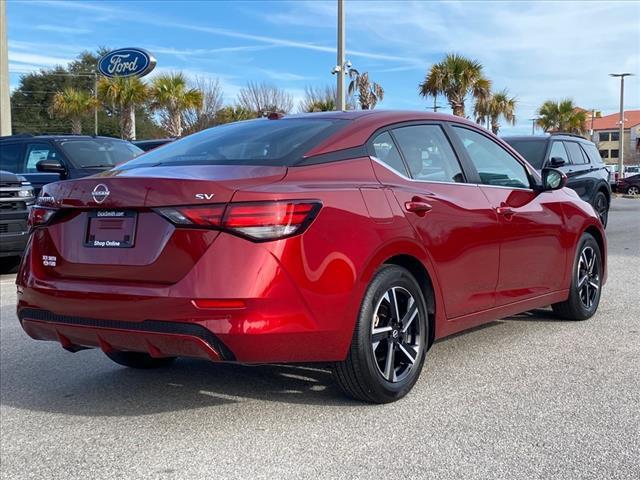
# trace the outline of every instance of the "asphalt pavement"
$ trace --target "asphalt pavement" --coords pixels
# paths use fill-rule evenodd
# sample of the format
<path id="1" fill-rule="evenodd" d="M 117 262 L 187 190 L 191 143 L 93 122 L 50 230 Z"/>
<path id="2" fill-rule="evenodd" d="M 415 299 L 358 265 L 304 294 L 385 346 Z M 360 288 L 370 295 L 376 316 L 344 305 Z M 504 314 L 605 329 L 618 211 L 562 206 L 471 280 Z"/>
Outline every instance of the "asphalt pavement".
<path id="1" fill-rule="evenodd" d="M 364 405 L 343 397 L 326 370 L 308 367 L 219 365 L 183 358 L 167 370 L 136 371 L 120 367 L 95 350 L 68 353 L 54 343 L 33 341 L 20 329 L 15 314 L 14 274 L 0 277 L 1 298 L 0 345 L 0 471 L 2 479 L 104 479 L 325 478 L 640 479 L 640 200 L 617 198 L 611 206 L 609 230 L 609 277 L 597 315 L 585 322 L 560 321 L 545 309 L 507 319 L 437 342 L 429 352 L 424 372 L 413 391 L 401 402 L 380 406 Z"/>

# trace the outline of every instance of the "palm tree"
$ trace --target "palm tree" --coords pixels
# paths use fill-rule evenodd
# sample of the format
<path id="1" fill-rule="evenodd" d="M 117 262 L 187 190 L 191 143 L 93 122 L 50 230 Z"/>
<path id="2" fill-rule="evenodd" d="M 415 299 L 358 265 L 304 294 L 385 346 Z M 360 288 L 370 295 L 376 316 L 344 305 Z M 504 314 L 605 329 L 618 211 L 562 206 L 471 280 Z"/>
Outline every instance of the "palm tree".
<path id="1" fill-rule="evenodd" d="M 478 61 L 469 59 L 457 54 L 447 54 L 443 61 L 433 65 L 424 80 L 419 86 L 421 96 L 425 97 L 430 96 L 444 95 L 452 108 L 454 115 L 465 117 L 465 100 L 469 91 L 476 100 L 489 96 L 491 83 L 483 74 L 483 67 Z"/>
<path id="2" fill-rule="evenodd" d="M 482 124 L 489 123 L 493 133 L 498 134 L 500 127 L 499 119 L 502 118 L 511 125 L 515 125 L 515 112 L 517 101 L 515 97 L 509 97 L 508 92 L 506 89 L 492 94 L 488 97 L 482 97 L 476 100 L 474 108 L 474 113 L 477 123 Z"/>
<path id="3" fill-rule="evenodd" d="M 252 110 L 247 109 L 241 106 L 227 106 L 220 109 L 216 112 L 215 119 L 215 124 L 224 124 L 238 121 L 254 119 L 258 117 L 257 113 Z"/>
<path id="4" fill-rule="evenodd" d="M 350 68 L 348 74 L 351 79 L 348 88 L 348 93 L 351 97 L 357 90 L 358 96 L 358 101 L 362 110 L 370 110 L 374 109 L 378 102 L 383 100 L 384 96 L 384 90 L 377 82 L 370 82 L 368 72 L 364 72 L 361 74 L 355 68 Z"/>
<path id="5" fill-rule="evenodd" d="M 148 89 L 146 84 L 137 77 L 114 77 L 112 78 L 102 78 L 98 84 L 98 93 L 101 99 L 106 103 L 112 104 L 115 110 L 119 110 L 120 115 L 121 137 L 127 140 L 136 140 L 135 115 L 135 110 L 136 106 L 144 102 L 148 97 Z"/>
<path id="6" fill-rule="evenodd" d="M 49 109 L 49 113 L 53 116 L 71 121 L 71 129 L 73 134 L 82 134 L 82 119 L 90 115 L 98 105 L 97 100 L 88 92 L 76 89 L 71 87 L 66 87 L 63 91 L 59 91 L 55 93 L 52 104 Z"/>
<path id="7" fill-rule="evenodd" d="M 187 109 L 198 108 L 203 104 L 203 95 L 201 91 L 195 88 L 189 88 L 186 79 L 182 73 L 171 73 L 157 76 L 153 79 L 150 91 L 150 96 L 152 100 L 152 108 L 161 111 L 162 118 L 164 127 L 169 135 L 173 137 L 180 137 L 182 133 L 182 115 Z"/>
<path id="8" fill-rule="evenodd" d="M 576 107 L 571 99 L 565 99 L 558 102 L 551 100 L 545 101 L 538 111 L 539 118 L 537 124 L 546 132 L 563 132 L 581 134 L 586 130 L 586 126 L 587 116 L 586 111 Z"/>

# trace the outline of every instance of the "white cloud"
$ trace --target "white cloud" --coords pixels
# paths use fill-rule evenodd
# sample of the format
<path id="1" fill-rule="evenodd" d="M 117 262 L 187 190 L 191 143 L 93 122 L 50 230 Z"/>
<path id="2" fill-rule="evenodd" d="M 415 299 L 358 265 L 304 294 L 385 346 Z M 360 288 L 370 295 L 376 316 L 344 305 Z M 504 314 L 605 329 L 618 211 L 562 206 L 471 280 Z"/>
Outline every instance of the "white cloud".
<path id="1" fill-rule="evenodd" d="M 34 26 L 34 30 L 67 34 L 72 34 L 77 35 L 90 33 L 92 30 L 84 28 L 74 27 L 66 27 L 62 25 L 57 25 L 42 24 Z"/>

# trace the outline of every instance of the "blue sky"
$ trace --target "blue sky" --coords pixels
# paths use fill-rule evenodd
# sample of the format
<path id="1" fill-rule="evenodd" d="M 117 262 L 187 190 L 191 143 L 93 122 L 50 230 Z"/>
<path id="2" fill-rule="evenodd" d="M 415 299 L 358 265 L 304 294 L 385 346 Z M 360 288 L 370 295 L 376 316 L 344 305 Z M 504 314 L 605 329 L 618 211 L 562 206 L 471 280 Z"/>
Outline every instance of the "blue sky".
<path id="1" fill-rule="evenodd" d="M 546 99 L 573 98 L 578 105 L 611 113 L 618 110 L 619 83 L 606 74 L 620 71 L 640 73 L 640 2 L 434 2 L 366 1 L 346 0 L 347 57 L 359 71 L 365 71 L 385 88 L 385 99 L 378 108 L 395 109 L 424 109 L 434 102 L 417 96 L 418 86 L 430 66 L 451 51 L 480 60 L 495 89 L 507 88 L 519 101 L 516 127 L 504 128 L 504 133 L 529 132 L 536 108 Z M 67 1 L 7 0 L 10 84 L 16 87 L 20 74 L 70 61 L 83 50 L 95 50 L 99 45 L 114 48 L 134 46 L 149 49 L 159 61 L 155 72 L 182 70 L 188 75 L 219 78 L 228 104 L 233 102 L 238 90 L 248 81 L 263 81 L 283 87 L 300 100 L 306 86 L 323 86 L 336 83 L 330 72 L 336 62 L 336 1 L 178 1 Z M 625 108 L 640 108 L 640 77 L 628 79 Z M 444 99 L 438 99 L 445 112 L 451 112 Z"/>

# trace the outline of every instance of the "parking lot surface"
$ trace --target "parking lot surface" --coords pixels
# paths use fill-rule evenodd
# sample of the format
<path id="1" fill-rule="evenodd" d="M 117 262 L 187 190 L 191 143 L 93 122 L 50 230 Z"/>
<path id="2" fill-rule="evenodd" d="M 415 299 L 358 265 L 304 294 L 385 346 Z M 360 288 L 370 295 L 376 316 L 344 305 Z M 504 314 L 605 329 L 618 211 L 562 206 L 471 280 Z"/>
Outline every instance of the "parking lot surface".
<path id="1" fill-rule="evenodd" d="M 585 322 L 560 321 L 545 309 L 505 319 L 436 343 L 428 354 L 426 366 L 416 387 L 403 401 L 383 406 L 362 405 L 343 396 L 325 369 L 304 367 L 219 365 L 183 358 L 166 370 L 136 371 L 120 367 L 95 350 L 70 354 L 54 343 L 31 341 L 20 328 L 15 314 L 14 274 L 1 276 L 0 365 L 1 475 L 3 479 L 52 478 L 76 479 L 103 478 L 194 479 L 206 478 L 408 478 L 639 479 L 640 467 L 640 200 L 618 198 L 613 201 L 609 221 L 609 277 L 597 316 Z"/>

